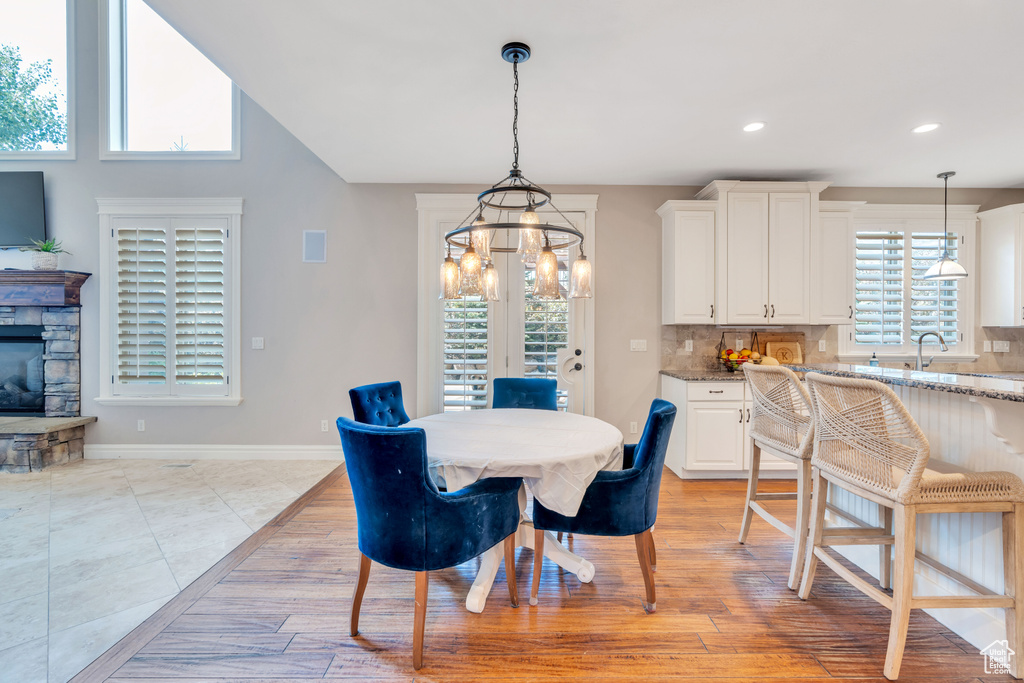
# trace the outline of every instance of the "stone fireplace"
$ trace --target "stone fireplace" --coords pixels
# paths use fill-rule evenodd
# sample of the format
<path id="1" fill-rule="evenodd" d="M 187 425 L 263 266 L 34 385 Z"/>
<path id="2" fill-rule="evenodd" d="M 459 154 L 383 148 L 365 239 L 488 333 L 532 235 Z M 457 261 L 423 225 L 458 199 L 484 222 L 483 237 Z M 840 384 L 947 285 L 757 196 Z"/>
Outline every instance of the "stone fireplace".
<path id="1" fill-rule="evenodd" d="M 0 270 L 0 472 L 18 472 L 35 471 L 51 465 L 60 464 L 84 457 L 84 425 L 95 421 L 95 417 L 81 417 L 80 288 L 90 274 L 70 271 L 28 271 Z"/>

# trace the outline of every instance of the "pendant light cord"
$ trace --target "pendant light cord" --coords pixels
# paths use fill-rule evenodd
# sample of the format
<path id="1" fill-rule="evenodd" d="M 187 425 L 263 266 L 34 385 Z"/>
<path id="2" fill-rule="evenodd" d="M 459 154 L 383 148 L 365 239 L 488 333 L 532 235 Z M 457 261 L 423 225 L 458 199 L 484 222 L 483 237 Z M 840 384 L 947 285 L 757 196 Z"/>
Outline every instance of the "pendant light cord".
<path id="1" fill-rule="evenodd" d="M 944 255 L 948 256 L 948 175 L 944 179 L 944 228 L 943 251 Z"/>
<path id="2" fill-rule="evenodd" d="M 518 126 L 518 90 L 519 86 L 518 71 L 518 64 L 519 58 L 517 54 L 513 59 L 514 85 L 514 107 L 513 130 L 513 135 L 514 143 L 513 147 L 514 155 L 513 170 L 519 169 L 519 161 Z"/>

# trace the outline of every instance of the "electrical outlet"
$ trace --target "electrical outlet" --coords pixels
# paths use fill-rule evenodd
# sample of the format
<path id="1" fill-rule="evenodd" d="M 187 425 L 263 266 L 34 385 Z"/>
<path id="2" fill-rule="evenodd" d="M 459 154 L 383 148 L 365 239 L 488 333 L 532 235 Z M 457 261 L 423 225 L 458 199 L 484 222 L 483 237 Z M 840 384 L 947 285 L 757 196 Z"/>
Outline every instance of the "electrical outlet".
<path id="1" fill-rule="evenodd" d="M 630 429 L 630 434 L 637 434 L 638 432 L 638 424 L 636 421 L 632 421 L 629 423 Z"/>
<path id="2" fill-rule="evenodd" d="M 826 352 L 827 347 L 826 346 L 826 340 L 823 339 L 818 341 L 818 351 L 823 353 Z"/>
<path id="3" fill-rule="evenodd" d="M 329 430 L 329 420 L 322 420 L 321 423 L 321 431 L 324 432 L 328 432 Z"/>
<path id="4" fill-rule="evenodd" d="M 144 432 L 146 427 L 145 426 L 145 420 L 139 419 L 141 420 L 137 420 L 137 431 L 140 432 Z"/>
<path id="5" fill-rule="evenodd" d="M 686 353 L 693 353 L 693 340 L 689 339 L 684 341 L 684 349 Z"/>
<path id="6" fill-rule="evenodd" d="M 630 351 L 638 352 L 647 350 L 647 339 L 635 339 L 630 341 Z"/>
<path id="7" fill-rule="evenodd" d="M 265 348 L 264 343 L 264 337 L 252 337 L 251 342 L 251 348 L 254 350 L 262 350 Z"/>
<path id="8" fill-rule="evenodd" d="M 983 343 L 983 351 L 986 352 L 992 352 L 992 342 L 989 340 L 985 340 Z"/>
<path id="9" fill-rule="evenodd" d="M 993 352 L 1009 352 L 1010 348 L 1009 341 L 993 341 Z"/>
<path id="10" fill-rule="evenodd" d="M 738 353 L 740 350 L 744 348 L 742 338 L 736 338 L 735 343 L 734 350 Z"/>

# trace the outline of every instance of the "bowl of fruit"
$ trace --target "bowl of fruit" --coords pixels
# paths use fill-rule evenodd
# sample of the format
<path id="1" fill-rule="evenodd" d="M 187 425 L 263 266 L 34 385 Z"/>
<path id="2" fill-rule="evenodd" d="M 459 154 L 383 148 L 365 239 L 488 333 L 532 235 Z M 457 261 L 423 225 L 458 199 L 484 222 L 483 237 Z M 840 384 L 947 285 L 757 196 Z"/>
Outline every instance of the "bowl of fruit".
<path id="1" fill-rule="evenodd" d="M 761 354 L 757 351 L 751 351 L 750 349 L 744 348 L 737 352 L 730 348 L 722 350 L 719 355 L 719 360 L 725 367 L 727 371 L 733 372 L 739 369 L 743 363 L 750 362 L 757 364 L 761 362 Z"/>

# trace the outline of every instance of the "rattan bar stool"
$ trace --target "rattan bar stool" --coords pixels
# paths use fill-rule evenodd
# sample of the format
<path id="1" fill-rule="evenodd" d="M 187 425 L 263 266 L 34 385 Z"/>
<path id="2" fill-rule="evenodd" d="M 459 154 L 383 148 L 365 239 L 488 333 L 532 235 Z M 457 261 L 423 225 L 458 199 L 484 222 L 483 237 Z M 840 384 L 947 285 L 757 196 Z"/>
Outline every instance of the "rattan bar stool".
<path id="1" fill-rule="evenodd" d="M 788 582 L 789 587 L 794 590 L 799 586 L 804 560 L 811 496 L 811 467 L 810 462 L 813 431 L 809 394 L 796 374 L 787 368 L 779 366 L 764 366 L 747 363 L 742 368 L 753 399 L 753 409 L 749 432 L 752 448 L 747 492 L 739 539 L 740 544 L 745 543 L 754 512 L 795 541 Z M 798 469 L 796 493 L 758 493 L 761 452 L 766 452 L 788 462 L 796 463 Z M 796 527 L 790 527 L 765 509 L 759 501 L 791 500 L 797 500 Z"/>
<path id="2" fill-rule="evenodd" d="M 1024 517 L 1024 482 L 1008 472 L 968 472 L 944 473 L 928 468 L 929 442 L 896 394 L 886 385 L 871 380 L 834 377 L 813 373 L 806 375 L 815 425 L 812 460 L 814 487 L 810 537 L 799 595 L 806 600 L 810 594 L 818 558 L 853 586 L 892 611 L 884 671 L 885 677 L 894 681 L 899 675 L 911 608 L 948 608 L 971 607 L 1004 608 L 1008 647 L 1019 654 L 1009 662 L 1012 674 L 1020 679 L 1019 655 L 1024 651 L 1024 589 L 1017 590 L 1024 575 Z M 964 512 L 1002 512 L 1004 594 L 998 594 L 915 550 L 917 514 Z M 828 488 L 831 484 L 893 510 L 894 536 L 879 528 L 828 528 L 824 526 Z M 891 542 L 894 552 L 892 595 L 878 589 L 844 566 L 824 549 L 828 546 L 856 544 L 870 545 Z M 915 557 L 978 595 L 914 597 L 913 592 Z"/>

